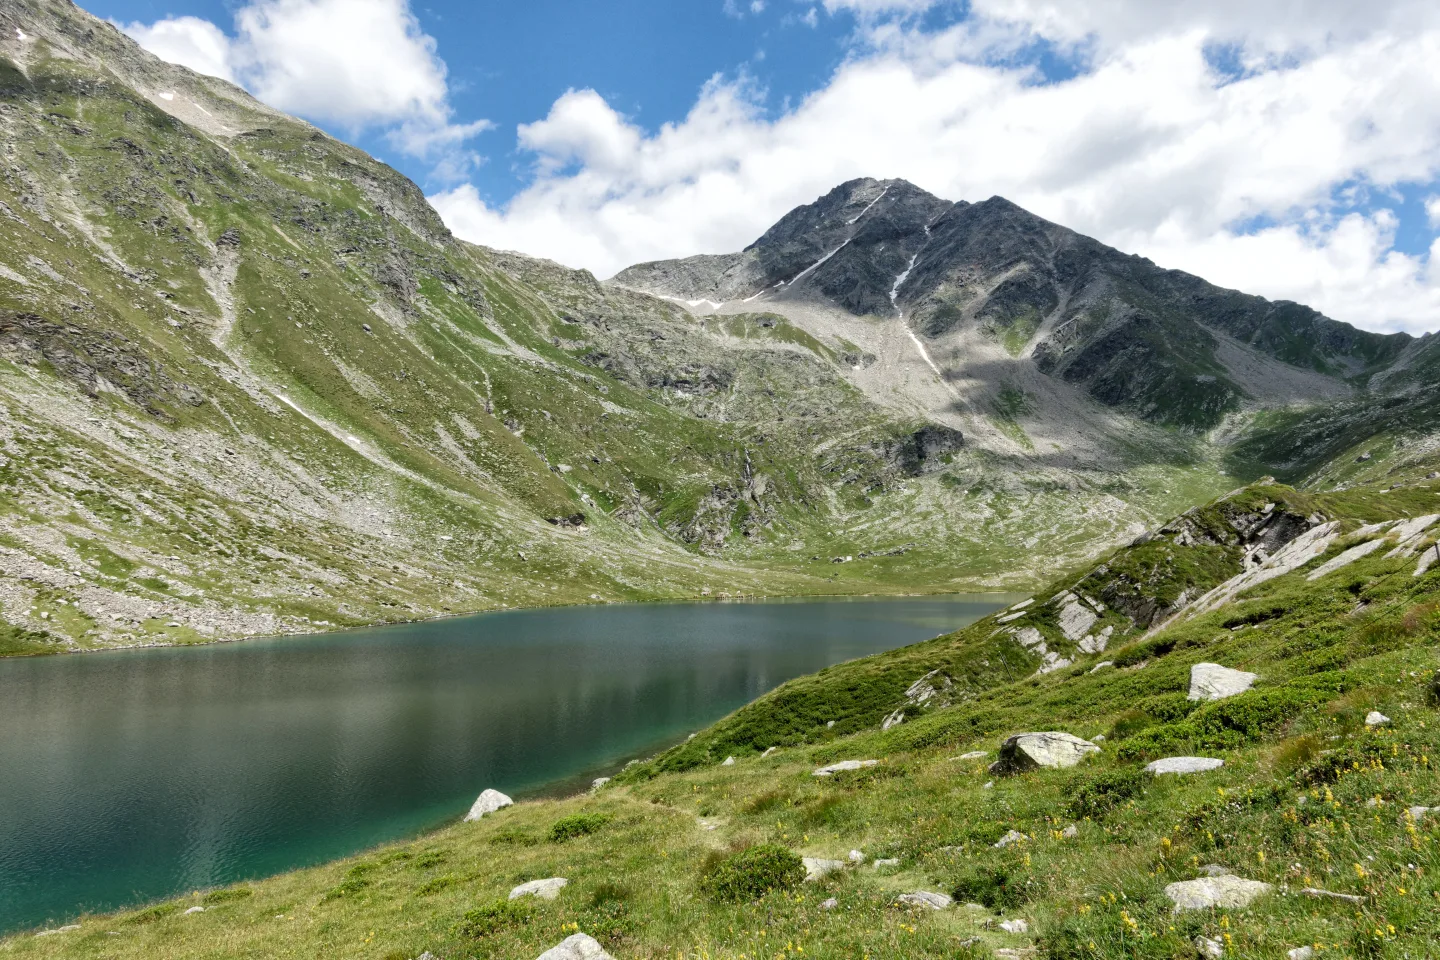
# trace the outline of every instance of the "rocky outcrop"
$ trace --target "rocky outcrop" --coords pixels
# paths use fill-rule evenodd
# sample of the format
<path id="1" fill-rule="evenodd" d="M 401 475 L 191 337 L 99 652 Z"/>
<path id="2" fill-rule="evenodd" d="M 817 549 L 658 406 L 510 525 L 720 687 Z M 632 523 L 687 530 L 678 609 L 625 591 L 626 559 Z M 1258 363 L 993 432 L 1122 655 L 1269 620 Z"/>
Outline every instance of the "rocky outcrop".
<path id="1" fill-rule="evenodd" d="M 917 908 L 936 910 L 941 910 L 949 908 L 954 904 L 953 898 L 944 894 L 923 890 L 898 895 L 897 902 L 902 905 Z"/>
<path id="2" fill-rule="evenodd" d="M 816 769 L 812 775 L 816 777 L 829 777 L 836 773 L 853 771 L 878 765 L 879 760 L 850 760 L 842 761 Z"/>
<path id="3" fill-rule="evenodd" d="M 999 758 L 990 768 L 991 772 L 1002 774 L 1015 774 L 1038 768 L 1056 769 L 1076 766 L 1088 756 L 1100 752 L 1100 748 L 1087 741 L 1064 732 L 1039 732 L 1018 734 L 1007 739 L 999 750 Z"/>

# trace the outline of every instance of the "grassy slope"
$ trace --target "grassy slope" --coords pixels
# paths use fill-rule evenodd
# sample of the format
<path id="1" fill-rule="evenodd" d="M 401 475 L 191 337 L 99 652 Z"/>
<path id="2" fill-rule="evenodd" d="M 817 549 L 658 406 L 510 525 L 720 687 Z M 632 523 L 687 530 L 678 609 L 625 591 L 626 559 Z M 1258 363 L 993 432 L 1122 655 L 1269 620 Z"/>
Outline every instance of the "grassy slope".
<path id="1" fill-rule="evenodd" d="M 595 795 L 531 803 L 345 862 L 114 916 L 85 918 L 78 932 L 6 940 L 0 951 L 12 956 L 197 957 L 412 957 L 427 949 L 442 957 L 533 957 L 578 926 L 603 937 L 616 957 L 979 957 L 998 947 L 1035 948 L 1046 958 L 1190 956 L 1195 935 L 1221 938 L 1237 956 L 1274 957 L 1305 943 L 1340 956 L 1419 957 L 1440 937 L 1440 819 L 1409 820 L 1406 807 L 1440 803 L 1433 763 L 1440 750 L 1434 683 L 1440 628 L 1440 567 L 1416 579 L 1414 559 L 1386 559 L 1383 550 L 1311 583 L 1304 569 L 1260 586 L 1228 607 L 1113 646 L 1103 656 L 1119 666 L 1091 673 L 1097 655 L 1043 677 L 1002 669 L 958 703 L 882 732 L 873 724 L 793 732 L 777 753 L 665 772 L 684 747 L 630 772 Z M 774 842 L 808 855 L 842 858 L 851 848 L 900 861 L 879 871 L 868 866 L 740 906 L 715 903 L 700 894 L 697 879 L 716 851 Z M 1007 734 L 1028 729 L 1063 729 L 1088 738 L 1106 733 L 1105 751 L 1076 769 L 996 778 L 959 753 L 993 750 Z M 1279 889 L 1245 910 L 1171 915 L 1162 887 L 1213 862 Z M 1349 522 L 1435 510 L 1440 486 L 1430 485 L 1395 497 L 1360 491 L 1319 505 Z M 565 876 L 572 882 L 555 903 L 531 903 L 482 936 L 463 919 L 524 880 Z M 1190 666 L 1204 660 L 1255 671 L 1261 678 L 1252 692 L 1201 707 L 1184 699 Z M 894 662 L 912 679 L 938 656 L 957 657 L 983 634 L 989 619 L 969 631 L 860 663 Z M 1196 777 L 1151 779 L 1138 771 L 1144 760 L 1185 753 L 1221 757 L 1226 768 Z M 915 888 L 949 892 L 983 907 L 916 913 L 894 907 L 895 895 Z M 880 758 L 878 767 L 825 780 L 809 775 L 820 764 L 848 758 Z M 590 834 L 557 842 L 553 824 L 577 813 L 607 818 Z M 790 686 L 840 692 L 856 674 L 853 664 Z M 1306 885 L 1357 896 L 1356 904 L 1298 896 Z M 999 918 L 1026 917 L 1031 932 L 1012 936 L 993 926 Z M 755 707 L 775 723 L 789 715 L 772 698 Z M 1362 719 L 1373 708 L 1395 719 L 1391 725 L 1368 729 Z M 1028 838 L 1002 851 L 991 846 L 1010 829 Z M 193 904 L 211 904 L 203 914 L 182 915 Z"/>

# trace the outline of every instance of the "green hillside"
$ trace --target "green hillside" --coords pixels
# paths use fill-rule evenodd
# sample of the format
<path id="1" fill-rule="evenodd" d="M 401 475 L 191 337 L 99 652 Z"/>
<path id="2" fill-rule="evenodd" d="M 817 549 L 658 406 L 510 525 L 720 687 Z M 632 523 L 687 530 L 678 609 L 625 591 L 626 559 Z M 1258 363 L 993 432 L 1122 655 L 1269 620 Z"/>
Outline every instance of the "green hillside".
<path id="1" fill-rule="evenodd" d="M 0 943 L 7 956 L 138 957 L 532 957 L 581 930 L 616 957 L 1196 957 L 1200 937 L 1232 956 L 1282 957 L 1299 948 L 1346 957 L 1424 957 L 1440 934 L 1440 812 L 1434 758 L 1440 754 L 1440 564 L 1436 560 L 1440 483 L 1422 483 L 1398 491 L 1309 496 L 1275 484 L 1254 485 L 1185 515 L 1092 568 L 1050 584 L 1030 601 L 948 636 L 797 680 L 586 796 L 520 803 L 479 820 L 335 864 L 110 916 L 85 917 L 74 930 Z M 1007 737 L 1027 731 L 1061 731 L 1101 745 L 1076 767 L 1007 773 L 986 770 Z M 1220 873 L 1266 885 L 1249 905 L 1176 911 L 1166 886 Z M 1205 662 L 1256 675 L 1250 690 L 1212 701 L 1187 699 L 1194 667 Z M 1145 773 L 1145 763 L 1184 754 L 1224 761 L 1223 768 L 1182 776 Z M 1067 646 L 1071 603 L 1087 607 L 1086 639 L 1113 627 L 1104 651 Z M 570 881 L 554 900 L 505 898 L 514 885 L 553 876 Z M 853 849 L 864 859 L 808 883 L 794 856 L 847 861 Z M 920 890 L 955 898 L 945 909 L 906 905 L 897 898 Z M 1033 628 L 1070 664 L 1055 666 L 1019 635 Z M 821 778 L 815 769 L 847 759 L 875 764 Z M 917 708 L 913 683 L 925 676 L 937 693 Z M 1190 588 L 1191 602 L 1160 609 L 1144 601 L 1176 596 Z M 906 709 L 904 722 L 880 728 L 895 709 Z"/>

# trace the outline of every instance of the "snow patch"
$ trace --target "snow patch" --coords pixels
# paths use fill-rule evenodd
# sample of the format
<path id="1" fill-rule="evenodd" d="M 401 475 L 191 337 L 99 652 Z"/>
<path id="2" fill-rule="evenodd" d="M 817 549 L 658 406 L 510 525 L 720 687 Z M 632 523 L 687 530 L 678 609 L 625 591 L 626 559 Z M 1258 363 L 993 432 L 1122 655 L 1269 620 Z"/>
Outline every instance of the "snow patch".
<path id="1" fill-rule="evenodd" d="M 847 225 L 852 225 L 856 223 L 866 215 L 888 192 L 888 186 L 883 189 L 881 194 L 868 204 L 855 218 L 847 221 Z"/>
<path id="2" fill-rule="evenodd" d="M 15 33 L 16 31 L 16 38 L 19 40 L 24 41 L 28 39 L 21 29 L 17 27 Z"/>
<path id="3" fill-rule="evenodd" d="M 162 99 L 168 101 L 173 101 L 175 96 L 174 92 L 162 92 L 157 95 Z"/>

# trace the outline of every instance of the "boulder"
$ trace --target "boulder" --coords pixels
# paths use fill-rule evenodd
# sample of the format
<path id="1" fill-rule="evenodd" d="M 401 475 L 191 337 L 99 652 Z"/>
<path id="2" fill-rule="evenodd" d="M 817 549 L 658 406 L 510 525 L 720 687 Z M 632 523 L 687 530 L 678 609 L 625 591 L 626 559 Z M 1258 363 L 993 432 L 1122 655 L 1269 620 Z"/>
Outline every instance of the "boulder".
<path id="1" fill-rule="evenodd" d="M 1003 921 L 999 924 L 1000 929 L 1008 933 L 1015 934 L 1024 934 L 1028 932 L 1028 922 L 1021 918 L 1011 920 Z"/>
<path id="2" fill-rule="evenodd" d="M 818 769 L 813 772 L 813 776 L 820 777 L 827 777 L 839 772 L 853 771 L 878 765 L 879 760 L 848 760 L 835 763 Z"/>
<path id="3" fill-rule="evenodd" d="M 916 891 L 910 893 L 902 894 L 897 898 L 897 902 L 903 905 L 914 907 L 922 907 L 937 910 L 947 909 L 953 905 L 953 899 L 947 895 L 928 891 Z"/>
<path id="4" fill-rule="evenodd" d="M 971 751 L 953 758 L 958 761 L 967 761 L 986 758 L 989 754 L 988 751 L 979 750 L 975 751 Z"/>
<path id="5" fill-rule="evenodd" d="M 551 901 L 556 899 L 561 891 L 568 883 L 568 879 L 556 877 L 531 881 L 522 884 L 512 889 L 509 894 L 508 899 L 513 900 L 526 896 L 534 896 L 540 899 Z"/>
<path id="6" fill-rule="evenodd" d="M 1023 843 L 1029 839 L 1026 835 L 1013 829 L 1008 832 L 997 842 L 992 847 L 999 849 L 1017 843 Z"/>
<path id="7" fill-rule="evenodd" d="M 865 862 L 866 857 L 863 852 L 857 849 L 853 849 L 849 852 L 848 857 L 849 861 L 857 864 Z"/>
<path id="8" fill-rule="evenodd" d="M 817 881 L 830 874 L 845 869 L 846 861 L 819 858 L 803 857 L 802 862 L 806 870 L 806 882 L 812 882 Z"/>
<path id="9" fill-rule="evenodd" d="M 484 816 L 509 806 L 513 805 L 513 800 L 508 796 L 493 789 L 486 789 L 479 796 L 465 817 L 464 822 L 478 821 Z"/>
<path id="10" fill-rule="evenodd" d="M 614 960 L 593 937 L 578 932 L 539 956 L 536 960 Z"/>
<path id="11" fill-rule="evenodd" d="M 1371 727 L 1385 725 L 1390 723 L 1391 719 L 1378 711 L 1370 711 L 1365 718 L 1364 722 L 1366 726 Z"/>
<path id="12" fill-rule="evenodd" d="M 1248 691 L 1259 676 L 1255 674 L 1228 668 L 1212 663 L 1200 663 L 1192 667 L 1188 699 L 1194 701 L 1213 701 L 1228 698 Z"/>
<path id="13" fill-rule="evenodd" d="M 879 869 L 883 867 L 899 866 L 900 862 L 899 858 L 880 858 L 873 861 L 872 865 L 874 869 Z"/>
<path id="14" fill-rule="evenodd" d="M 184 911 L 184 915 L 192 915 L 205 912 L 205 907 L 197 905 L 189 908 Z"/>
<path id="15" fill-rule="evenodd" d="M 1221 941 L 1198 935 L 1192 943 L 1201 956 L 1207 958 L 1222 958 L 1224 954 L 1223 945 Z"/>
<path id="16" fill-rule="evenodd" d="M 838 902 L 837 898 L 832 897 L 822 901 L 819 905 L 820 909 L 825 910 L 833 910 L 838 906 Z"/>
<path id="17" fill-rule="evenodd" d="M 1440 807 L 1412 806 L 1407 811 L 1409 818 L 1417 823 L 1426 818 L 1426 816 L 1432 813 L 1440 812 Z"/>
<path id="18" fill-rule="evenodd" d="M 1245 879 L 1234 876 L 1215 876 L 1171 883 L 1164 888 L 1165 895 L 1174 903 L 1173 913 L 1179 913 L 1190 910 L 1218 909 L 1237 909 L 1244 908 L 1257 899 L 1272 892 L 1274 887 L 1267 883 Z"/>
<path id="19" fill-rule="evenodd" d="M 1154 761 L 1145 767 L 1145 771 L 1157 776 L 1169 774 L 1182 775 L 1206 772 L 1224 767 L 1224 761 L 1220 759 L 1199 757 L 1171 757 Z"/>
<path id="20" fill-rule="evenodd" d="M 1313 947 L 1306 945 L 1286 951 L 1288 960 L 1311 960 L 1314 956 L 1314 951 Z"/>
<path id="21" fill-rule="evenodd" d="M 1072 823 L 1061 831 L 1061 837 L 1065 839 L 1072 839 L 1077 837 L 1079 833 L 1078 826 Z"/>
<path id="22" fill-rule="evenodd" d="M 1015 735 L 1006 740 L 999 750 L 999 758 L 989 769 L 996 773 L 1017 773 L 1040 767 L 1053 769 L 1074 767 L 1090 754 L 1099 752 L 1100 748 L 1090 742 L 1063 732 L 1035 732 Z"/>
<path id="23" fill-rule="evenodd" d="M 736 761 L 735 756 L 729 756 L 720 764 L 723 766 L 731 766 L 735 765 Z"/>
<path id="24" fill-rule="evenodd" d="M 591 782 L 591 791 L 593 792 L 597 791 L 603 787 L 612 779 L 608 777 L 600 777 Z"/>

